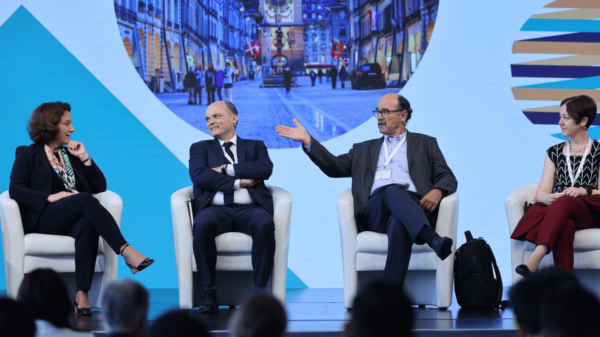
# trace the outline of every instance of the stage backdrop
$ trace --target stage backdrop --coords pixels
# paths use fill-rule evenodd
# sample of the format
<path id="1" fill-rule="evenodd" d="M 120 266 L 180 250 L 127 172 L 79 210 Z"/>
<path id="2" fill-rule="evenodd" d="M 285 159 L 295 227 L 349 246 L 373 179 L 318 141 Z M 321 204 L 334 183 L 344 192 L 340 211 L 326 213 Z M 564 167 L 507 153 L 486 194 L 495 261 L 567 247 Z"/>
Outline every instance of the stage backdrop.
<path id="1" fill-rule="evenodd" d="M 557 142 L 556 105 L 563 97 L 583 92 L 595 95 L 597 77 L 574 79 L 587 76 L 557 66 L 587 66 L 593 75 L 599 56 L 582 57 L 574 54 L 590 53 L 584 47 L 572 49 L 561 42 L 595 42 L 593 33 L 561 38 L 555 35 L 599 32 L 595 14 L 561 7 L 578 5 L 581 1 L 513 0 L 489 2 L 476 1 L 440 0 L 433 34 L 413 43 L 408 69 L 416 71 L 400 92 L 412 102 L 414 113 L 407 129 L 436 137 L 449 165 L 457 177 L 460 196 L 459 245 L 464 242 L 463 232 L 470 229 L 475 237 L 484 237 L 493 247 L 506 284 L 511 284 L 509 234 L 503 203 L 507 195 L 516 189 L 539 180 L 546 149 Z M 3 0 L 0 6 L 0 190 L 7 190 L 16 146 L 30 144 L 25 128 L 30 112 L 42 102 L 59 100 L 71 103 L 76 131 L 73 138 L 83 142 L 108 179 L 109 188 L 122 196 L 124 203 L 122 229 L 126 238 L 139 250 L 157 260 L 152 268 L 133 276 L 151 288 L 177 288 L 177 282 L 170 210 L 170 197 L 173 192 L 190 184 L 187 168 L 190 143 L 210 138 L 190 116 L 176 113 L 165 105 L 174 104 L 153 94 L 133 66 L 115 18 L 115 4 L 112 0 L 92 1 Z M 289 263 L 289 287 L 342 287 L 341 251 L 335 202 L 340 192 L 350 187 L 350 179 L 330 179 L 320 172 L 295 144 L 276 146 L 269 152 L 276 168 L 268 183 L 288 190 L 293 196 L 292 223 Z M 240 109 L 241 123 L 292 125 L 291 118 L 298 109 L 311 108 L 307 124 L 317 134 L 322 133 L 325 146 L 336 155 L 347 152 L 353 143 L 379 137 L 375 120 L 368 117 L 382 95 L 398 89 L 355 91 L 348 89 L 335 97 L 324 82 L 317 93 L 303 77 L 303 87 L 292 89 L 292 98 L 285 98 L 281 90 L 268 95 L 256 87 L 257 96 L 243 95 L 250 82 L 238 82 L 234 87 L 234 103 L 260 106 L 268 100 L 291 111 L 289 118 L 274 119 L 271 115 L 248 117 L 252 108 Z M 413 51 L 419 41 L 428 41 L 426 56 Z M 331 118 L 330 112 L 346 111 L 353 118 Z M 119 277 L 132 276 L 121 260 Z M 0 272 L 0 289 L 5 287 L 4 268 Z M 433 2 L 417 0 L 423 10 Z M 316 100 L 302 98 L 311 90 Z M 206 106 L 195 117 L 201 122 Z M 376 56 L 365 52 L 364 59 Z M 596 128 L 589 131 L 597 138 Z"/>

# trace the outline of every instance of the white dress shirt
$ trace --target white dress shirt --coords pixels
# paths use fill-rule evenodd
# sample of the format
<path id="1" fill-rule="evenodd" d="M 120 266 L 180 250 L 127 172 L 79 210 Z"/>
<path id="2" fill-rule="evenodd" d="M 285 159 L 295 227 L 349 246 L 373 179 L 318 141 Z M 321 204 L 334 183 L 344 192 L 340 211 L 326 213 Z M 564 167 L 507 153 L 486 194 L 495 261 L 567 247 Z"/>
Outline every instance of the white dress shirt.
<path id="1" fill-rule="evenodd" d="M 254 203 L 248 192 L 247 188 L 240 188 L 240 179 L 236 179 L 233 187 L 234 191 L 234 204 L 252 204 Z M 231 140 L 230 140 L 233 144 L 230 149 L 234 156 L 233 160 L 236 165 L 238 163 L 237 146 L 237 142 L 238 138 L 235 134 Z M 217 192 L 212 200 L 212 204 L 217 205 L 224 205 L 224 196 L 223 192 Z M 234 165 L 228 163 L 227 171 L 228 176 L 235 176 L 235 172 Z M 225 141 L 219 140 L 221 147 L 226 158 L 229 156 L 225 151 L 224 145 Z"/>

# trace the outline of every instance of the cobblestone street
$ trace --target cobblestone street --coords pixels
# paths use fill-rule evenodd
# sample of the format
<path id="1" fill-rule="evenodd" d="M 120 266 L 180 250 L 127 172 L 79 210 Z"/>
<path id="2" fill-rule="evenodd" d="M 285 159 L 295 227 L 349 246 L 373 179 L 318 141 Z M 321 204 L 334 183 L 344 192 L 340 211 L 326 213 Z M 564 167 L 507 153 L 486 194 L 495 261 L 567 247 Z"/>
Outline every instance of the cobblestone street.
<path id="1" fill-rule="evenodd" d="M 387 93 L 398 92 L 398 88 L 375 89 L 358 91 L 350 89 L 350 82 L 346 81 L 346 88 L 341 90 L 339 80 L 335 91 L 324 77 L 322 85 L 317 81 L 314 87 L 311 86 L 309 77 L 303 76 L 297 78 L 300 87 L 292 88 L 290 94 L 286 95 L 284 88 L 260 88 L 261 78 L 234 83 L 233 92 L 233 102 L 239 111 L 240 123 L 237 132 L 242 138 L 263 140 L 269 149 L 298 147 L 299 143 L 278 136 L 274 129 L 278 125 L 284 125 L 293 126 L 292 118 L 296 118 L 317 140 L 325 141 L 345 133 L 360 125 L 372 117 L 372 111 L 376 106 L 379 99 Z M 187 105 L 188 93 L 162 94 L 156 95 L 170 110 L 189 124 L 202 131 L 209 134 L 204 120 L 207 107 L 207 97 L 204 89 L 202 100 L 203 105 Z"/>

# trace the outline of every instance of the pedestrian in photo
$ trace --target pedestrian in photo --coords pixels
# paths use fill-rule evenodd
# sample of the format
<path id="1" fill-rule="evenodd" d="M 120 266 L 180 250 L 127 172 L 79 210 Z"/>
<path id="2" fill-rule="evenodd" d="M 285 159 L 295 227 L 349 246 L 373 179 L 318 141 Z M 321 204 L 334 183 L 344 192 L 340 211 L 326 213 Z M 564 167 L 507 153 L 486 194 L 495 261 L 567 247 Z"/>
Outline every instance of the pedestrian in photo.
<path id="1" fill-rule="evenodd" d="M 196 71 L 195 73 L 197 81 L 194 94 L 194 103 L 200 105 L 202 105 L 202 91 L 205 85 L 204 73 L 200 64 L 196 67 Z"/>
<path id="2" fill-rule="evenodd" d="M 215 100 L 216 80 L 217 75 L 212 63 L 208 63 L 208 68 L 205 74 L 205 82 L 207 94 L 208 105 L 209 105 L 215 102 Z"/>
<path id="3" fill-rule="evenodd" d="M 316 80 L 317 76 L 317 75 L 314 71 L 313 69 L 310 74 L 311 84 L 314 88 Z"/>
<path id="4" fill-rule="evenodd" d="M 323 69 L 319 69 L 317 75 L 319 79 L 320 84 L 322 84 L 322 78 L 324 74 L 322 70 Z"/>
<path id="5" fill-rule="evenodd" d="M 291 89 L 292 75 L 289 67 L 286 67 L 283 73 L 284 84 L 286 91 L 286 95 L 289 95 Z"/>
<path id="6" fill-rule="evenodd" d="M 326 79 L 326 83 L 329 83 L 330 81 L 331 72 L 330 69 L 327 69 L 325 73 Z"/>
<path id="7" fill-rule="evenodd" d="M 216 74 L 216 81 L 217 94 L 219 101 L 222 101 L 223 100 L 222 95 L 222 91 L 224 84 L 224 74 L 222 70 L 218 70 Z"/>
<path id="8" fill-rule="evenodd" d="M 223 79 L 224 87 L 225 101 L 227 101 L 233 103 L 232 93 L 233 81 L 232 83 L 233 75 L 233 70 L 229 62 L 225 63 L 224 75 Z"/>
<path id="9" fill-rule="evenodd" d="M 342 66 L 339 72 L 339 75 L 338 75 L 341 82 L 341 88 L 344 89 L 345 87 L 345 81 L 347 80 L 348 74 L 346 70 L 346 66 Z"/>
<path id="10" fill-rule="evenodd" d="M 253 81 L 255 77 L 254 69 L 253 71 L 251 68 L 248 74 L 250 80 Z"/>
<path id="11" fill-rule="evenodd" d="M 333 90 L 334 89 L 336 89 L 336 85 L 337 81 L 338 73 L 337 67 L 333 66 L 330 71 L 331 81 Z"/>
<path id="12" fill-rule="evenodd" d="M 184 87 L 187 89 L 188 93 L 188 105 L 193 105 L 194 103 L 194 98 L 193 98 L 196 85 L 197 81 L 195 72 L 194 71 L 193 67 L 189 67 L 189 71 L 187 73 L 184 78 Z"/>

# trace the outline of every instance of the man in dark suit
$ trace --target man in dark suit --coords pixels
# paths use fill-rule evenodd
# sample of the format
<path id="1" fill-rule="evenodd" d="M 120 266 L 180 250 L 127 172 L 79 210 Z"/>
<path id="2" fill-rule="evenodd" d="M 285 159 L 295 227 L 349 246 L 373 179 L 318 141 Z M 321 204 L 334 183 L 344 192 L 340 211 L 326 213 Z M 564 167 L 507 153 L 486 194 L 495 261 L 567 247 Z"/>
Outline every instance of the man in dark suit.
<path id="1" fill-rule="evenodd" d="M 273 215 L 274 209 L 272 195 L 263 182 L 271 176 L 273 168 L 266 146 L 262 141 L 241 139 L 235 132 L 238 121 L 238 113 L 233 103 L 222 101 L 211 104 L 206 111 L 207 126 L 214 139 L 195 143 L 190 148 L 189 174 L 193 183 L 194 197 L 194 232 L 193 246 L 198 270 L 201 274 L 205 292 L 205 296 L 201 308 L 201 312 L 217 312 L 218 304 L 215 282 L 215 271 L 217 256 L 215 237 L 227 232 L 241 232 L 253 236 L 252 257 L 255 290 L 261 290 L 265 288 L 271 274 L 275 249 L 274 224 Z"/>
<path id="2" fill-rule="evenodd" d="M 350 152 L 336 157 L 307 133 L 305 128 L 294 119 L 295 128 L 279 126 L 275 129 L 281 136 L 302 142 L 304 151 L 315 164 L 329 177 L 351 177 L 354 202 L 354 210 L 359 231 L 371 231 L 388 234 L 388 256 L 383 277 L 403 286 L 409 262 L 413 243 L 421 244 L 426 243 L 435 251 L 439 258 L 443 260 L 451 254 L 452 239 L 439 236 L 430 226 L 435 226 L 439 203 L 444 196 L 454 193 L 457 189 L 457 180 L 447 165 L 435 138 L 421 134 L 408 132 L 405 127 L 412 114 L 409 101 L 397 94 L 387 94 L 379 102 L 374 114 L 380 132 L 384 137 L 354 144 Z"/>

